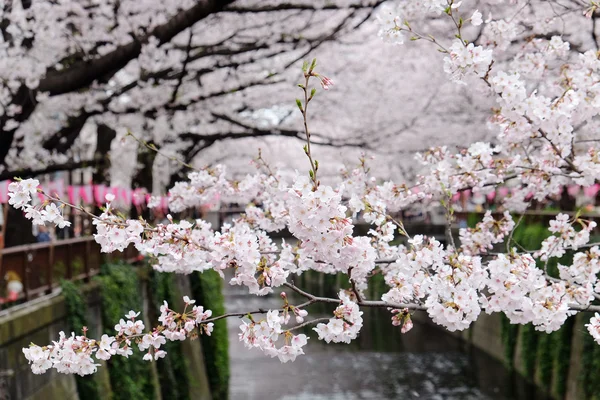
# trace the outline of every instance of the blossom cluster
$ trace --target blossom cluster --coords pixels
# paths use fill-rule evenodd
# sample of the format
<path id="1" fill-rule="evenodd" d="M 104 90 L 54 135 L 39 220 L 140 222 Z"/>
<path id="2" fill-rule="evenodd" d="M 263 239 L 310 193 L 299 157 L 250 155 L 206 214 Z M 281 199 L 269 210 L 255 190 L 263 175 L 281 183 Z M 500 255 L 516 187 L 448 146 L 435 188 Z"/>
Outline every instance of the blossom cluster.
<path id="1" fill-rule="evenodd" d="M 148 361 L 157 360 L 166 356 L 167 352 L 160 348 L 168 341 L 182 340 L 202 334 L 211 335 L 214 326 L 213 322 L 206 322 L 212 315 L 211 310 L 205 310 L 200 306 L 193 306 L 195 300 L 190 300 L 186 295 L 183 299 L 185 307 L 182 313 L 178 313 L 169 308 L 166 302 L 160 307 L 161 314 L 158 320 L 160 324 L 151 331 L 144 333 L 146 328 L 142 320 L 137 319 L 141 313 L 131 310 L 114 328 L 116 332 L 114 336 L 104 334 L 99 341 L 86 336 L 87 328 L 83 328 L 83 335 L 77 336 L 73 333 L 68 337 L 64 332 L 60 332 L 59 339 L 52 344 L 43 347 L 33 344 L 23 350 L 24 355 L 31 365 L 32 371 L 36 374 L 41 374 L 54 367 L 58 373 L 75 374 L 83 376 L 96 372 L 99 365 L 92 356 L 99 360 L 107 360 L 116 355 L 128 358 L 132 355 L 135 344 L 140 351 L 146 352 L 142 359 Z M 192 309 L 188 310 L 191 305 Z"/>
<path id="2" fill-rule="evenodd" d="M 409 310 L 406 308 L 402 310 L 398 309 L 394 309 L 391 311 L 393 315 L 392 316 L 392 326 L 401 326 L 401 332 L 406 333 L 413 328 L 413 322 L 411 318 Z"/>
<path id="3" fill-rule="evenodd" d="M 359 310 L 359 306 L 351 299 L 349 295 L 342 290 L 338 296 L 341 301 L 341 305 L 334 310 L 334 317 L 330 318 L 328 324 L 319 323 L 314 329 L 317 333 L 320 340 L 337 343 L 349 343 L 357 337 L 363 324 L 362 316 L 363 312 Z"/>
<path id="4" fill-rule="evenodd" d="M 240 326 L 241 332 L 239 335 L 240 340 L 244 343 L 245 347 L 251 349 L 259 349 L 265 354 L 271 357 L 278 357 L 281 362 L 294 361 L 298 355 L 304 354 L 303 348 L 307 343 L 308 338 L 305 334 L 293 335 L 289 330 L 285 331 L 282 328 L 286 318 L 282 315 L 280 315 L 278 310 L 270 310 L 267 314 L 265 319 L 255 322 L 252 318 L 249 322 L 245 322 Z M 278 348 L 277 342 L 281 335 L 284 340 L 284 345 Z"/>
<path id="5" fill-rule="evenodd" d="M 490 282 L 487 287 L 491 295 L 484 301 L 486 312 L 504 312 L 512 323 L 533 323 L 538 329 L 550 332 L 559 328 L 569 315 L 574 314 L 569 309 L 568 305 L 570 298 L 566 294 L 565 286 L 558 283 L 548 284 L 544 276 L 544 271 L 536 266 L 535 260 L 529 254 L 517 255 L 502 255 L 489 263 Z"/>
<path id="6" fill-rule="evenodd" d="M 449 49 L 449 55 L 444 60 L 444 71 L 450 75 L 453 81 L 465 84 L 464 80 L 466 75 L 473 74 L 481 78 L 486 76 L 491 65 L 492 59 L 492 49 L 485 49 L 481 46 L 475 46 L 472 42 L 467 45 L 459 39 L 455 39 Z"/>
<path id="7" fill-rule="evenodd" d="M 589 242 L 590 236 L 590 232 L 598 225 L 593 221 L 584 221 L 578 218 L 577 221 L 581 226 L 582 230 L 576 231 L 568 214 L 558 214 L 556 218 L 550 222 L 549 230 L 553 234 L 543 241 L 541 249 L 534 254 L 544 261 L 552 257 L 562 257 L 568 248 L 576 250 Z"/>
<path id="8" fill-rule="evenodd" d="M 469 254 L 476 254 L 485 253 L 492 249 L 494 244 L 502 243 L 514 228 L 515 224 L 509 212 L 506 210 L 501 220 L 495 220 L 492 216 L 491 212 L 487 210 L 481 222 L 477 223 L 476 228 L 461 228 L 459 234 L 462 252 Z"/>
<path id="9" fill-rule="evenodd" d="M 35 225 L 43 225 L 48 222 L 61 228 L 70 226 L 70 222 L 65 219 L 61 211 L 54 203 L 43 203 L 37 206 L 30 204 L 33 200 L 32 195 L 38 194 L 39 181 L 35 179 L 27 179 L 9 183 L 9 191 L 9 198 L 8 203 L 14 207 L 23 210 L 27 218 L 32 220 Z"/>

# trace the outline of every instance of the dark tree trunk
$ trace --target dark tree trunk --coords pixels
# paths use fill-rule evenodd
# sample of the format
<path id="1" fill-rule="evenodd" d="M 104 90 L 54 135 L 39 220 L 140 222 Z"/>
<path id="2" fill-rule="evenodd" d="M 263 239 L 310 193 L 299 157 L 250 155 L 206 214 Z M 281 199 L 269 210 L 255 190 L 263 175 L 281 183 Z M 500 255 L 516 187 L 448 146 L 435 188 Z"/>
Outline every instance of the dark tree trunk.
<path id="1" fill-rule="evenodd" d="M 156 153 L 147 149 L 139 148 L 137 161 L 140 166 L 133 178 L 132 183 L 132 188 L 146 188 L 150 194 L 153 190 L 153 178 L 152 169 L 154 161 L 156 157 Z M 146 206 L 139 208 L 132 206 L 131 211 L 131 216 L 134 220 L 141 216 L 141 217 L 147 220 L 150 218 L 150 211 Z M 154 143 L 150 142 L 147 144 L 151 145 Z"/>

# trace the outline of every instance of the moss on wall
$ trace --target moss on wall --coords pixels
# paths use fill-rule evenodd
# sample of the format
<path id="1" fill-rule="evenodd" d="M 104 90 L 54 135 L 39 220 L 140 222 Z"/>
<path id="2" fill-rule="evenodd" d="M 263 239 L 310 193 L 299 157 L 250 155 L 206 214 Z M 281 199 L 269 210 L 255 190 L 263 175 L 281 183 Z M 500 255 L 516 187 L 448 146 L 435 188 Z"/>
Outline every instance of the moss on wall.
<path id="1" fill-rule="evenodd" d="M 537 366 L 538 382 L 540 382 L 544 388 L 551 388 L 552 378 L 553 378 L 554 360 L 554 353 L 553 351 L 556 333 L 547 334 L 543 333 L 537 335 Z"/>
<path id="2" fill-rule="evenodd" d="M 113 336 L 115 321 L 120 321 L 129 310 L 142 311 L 142 304 L 138 278 L 135 268 L 130 265 L 122 263 L 103 264 L 100 276 L 95 278 L 100 285 L 102 293 L 102 319 L 105 333 Z M 123 357 L 113 357 L 107 362 L 108 366 L 111 385 L 114 390 L 110 399 L 117 400 L 146 400 L 155 398 L 157 386 L 152 377 L 152 369 L 150 363 L 143 361 L 140 354 L 135 351 L 133 356 L 127 359 Z"/>
<path id="3" fill-rule="evenodd" d="M 82 334 L 82 328 L 89 326 L 86 318 L 87 310 L 87 304 L 84 297 L 81 292 L 80 288 L 70 281 L 61 280 L 60 284 L 66 305 L 66 313 L 67 325 L 70 331 L 78 335 Z M 101 400 L 100 388 L 96 378 L 94 375 L 83 376 L 75 376 L 76 381 L 77 391 L 80 399 L 91 400 Z M 97 332 L 90 331 L 88 335 L 91 337 L 96 337 Z"/>
<path id="4" fill-rule="evenodd" d="M 523 367 L 523 371 L 526 377 L 532 380 L 535 375 L 537 356 L 537 351 L 538 335 L 533 325 L 528 323 L 527 325 L 522 325 L 519 330 L 519 334 L 521 337 L 521 360 Z"/>
<path id="5" fill-rule="evenodd" d="M 229 366 L 228 337 L 226 321 L 224 318 L 215 322 L 214 329 L 211 336 L 201 335 L 203 353 L 212 395 L 214 399 L 227 399 L 229 386 Z M 222 292 L 222 278 L 214 271 L 206 271 L 201 274 L 197 273 L 190 275 L 190 281 L 193 295 L 198 304 L 203 306 L 206 309 L 211 309 L 214 315 L 221 315 L 225 313 L 224 298 Z"/>
<path id="6" fill-rule="evenodd" d="M 515 350 L 516 348 L 519 330 L 519 325 L 511 324 L 508 318 L 503 314 L 501 314 L 501 336 L 504 349 L 504 353 L 505 363 L 506 367 L 510 370 L 514 370 L 514 366 Z"/>
<path id="7" fill-rule="evenodd" d="M 568 319 L 562 327 L 558 331 L 553 334 L 553 352 L 554 364 L 553 393 L 558 397 L 564 397 L 567 391 L 570 363 L 573 335 L 573 330 L 575 322 L 575 318 L 573 317 Z"/>
<path id="8" fill-rule="evenodd" d="M 178 341 L 174 342 L 168 341 L 163 347 L 167 352 L 168 356 L 158 361 L 157 366 L 161 393 L 163 399 L 176 400 L 189 400 L 189 386 L 190 380 L 185 361 L 185 357 L 182 350 L 182 343 Z M 175 292 L 173 274 L 161 273 L 149 269 L 149 286 L 154 315 L 165 300 L 173 307 L 175 301 L 174 294 Z"/>

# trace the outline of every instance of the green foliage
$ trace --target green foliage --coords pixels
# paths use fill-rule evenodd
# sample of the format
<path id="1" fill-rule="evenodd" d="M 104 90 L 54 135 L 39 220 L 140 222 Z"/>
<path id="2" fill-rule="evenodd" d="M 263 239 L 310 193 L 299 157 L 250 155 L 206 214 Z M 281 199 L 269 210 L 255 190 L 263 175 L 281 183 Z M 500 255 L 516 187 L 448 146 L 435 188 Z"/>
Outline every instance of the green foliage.
<path id="1" fill-rule="evenodd" d="M 521 355 L 521 359 L 525 373 L 527 378 L 533 379 L 535 373 L 537 353 L 537 349 L 538 335 L 533 325 L 532 324 L 522 325 L 520 331 L 522 348 Z"/>
<path id="2" fill-rule="evenodd" d="M 587 330 L 582 323 L 576 328 L 586 331 L 583 335 L 583 342 L 581 358 L 581 367 L 580 382 L 583 389 L 583 393 L 586 399 L 598 398 L 600 394 L 600 381 L 598 377 L 600 374 L 600 346 L 597 345 L 591 335 L 587 334 Z M 581 321 L 588 321 L 592 315 L 585 312 Z"/>
<path id="3" fill-rule="evenodd" d="M 549 334 L 547 334 L 543 333 L 538 333 L 537 362 L 538 374 L 540 381 L 545 388 L 549 388 L 551 384 L 552 380 L 554 364 L 554 354 L 553 349 L 555 340 L 556 332 Z"/>
<path id="4" fill-rule="evenodd" d="M 163 399 L 182 400 L 189 400 L 189 377 L 182 348 L 182 343 L 179 341 L 174 342 L 168 341 L 163 347 L 169 356 L 157 361 L 157 368 L 159 377 L 161 393 Z M 164 273 L 160 273 L 152 269 L 150 269 L 149 284 L 151 300 L 154 308 L 154 314 L 156 314 L 162 304 L 163 300 L 167 301 L 172 306 L 175 302 L 174 278 L 172 274 Z M 155 318 L 151 317 L 152 320 L 157 320 L 158 314 Z"/>
<path id="5" fill-rule="evenodd" d="M 482 216 L 479 215 L 474 213 L 469 213 L 467 216 L 467 226 L 470 228 L 475 228 L 476 224 L 482 220 Z"/>
<path id="6" fill-rule="evenodd" d="M 501 324 L 502 339 L 504 348 L 506 365 L 510 369 L 514 368 L 514 358 L 518 335 L 521 335 L 522 348 L 520 360 L 528 378 L 533 379 L 534 371 L 538 374 L 539 382 L 547 389 L 562 398 L 566 392 L 570 363 L 571 345 L 573 337 L 574 318 L 569 318 L 559 330 L 550 334 L 536 331 L 532 324 L 521 326 L 511 324 L 506 316 L 502 314 Z"/>
<path id="7" fill-rule="evenodd" d="M 369 279 L 369 286 L 371 290 L 371 298 L 376 299 L 380 299 L 383 294 L 387 291 L 384 277 L 382 273 L 380 273 L 373 276 Z"/>
<path id="8" fill-rule="evenodd" d="M 553 391 L 556 395 L 563 396 L 566 392 L 570 361 L 571 344 L 573 337 L 573 318 L 567 320 L 560 330 L 549 335 L 542 332 L 535 332 L 531 326 L 524 327 L 524 337 L 531 347 L 537 340 L 537 352 L 531 353 L 534 349 L 532 347 L 526 348 L 525 341 L 522 353 L 522 360 L 526 371 L 530 371 L 528 365 L 537 365 L 540 382 L 548 389 L 553 383 Z M 522 247 L 529 250 L 539 249 L 543 240 L 549 236 L 550 232 L 544 224 L 539 222 L 533 222 L 527 223 L 523 222 L 514 232 L 513 239 Z M 541 269 L 545 268 L 550 276 L 558 277 L 558 264 L 567 265 L 572 264 L 573 252 L 568 252 L 559 259 L 553 258 L 546 264 L 538 261 L 537 266 Z"/>
<path id="9" fill-rule="evenodd" d="M 510 370 L 514 369 L 514 360 L 515 352 L 519 330 L 519 326 L 515 324 L 511 324 L 508 318 L 503 314 L 501 314 L 501 337 L 504 349 L 505 363 L 508 369 Z"/>
<path id="10" fill-rule="evenodd" d="M 53 278 L 52 276 L 53 282 L 54 282 L 58 281 L 62 279 L 66 278 L 66 266 L 63 261 L 59 261 L 54 264 L 53 269 Z"/>
<path id="11" fill-rule="evenodd" d="M 573 337 L 574 319 L 573 317 L 568 319 L 562 327 L 558 331 L 553 334 L 554 342 L 554 393 L 558 394 L 561 398 L 565 395 L 567 388 L 567 384 L 570 365 L 571 347 Z"/>
<path id="12" fill-rule="evenodd" d="M 86 314 L 87 310 L 87 305 L 78 287 L 72 281 L 61 280 L 60 284 L 65 301 L 67 314 L 66 318 L 69 329 L 77 334 L 81 334 L 83 326 L 87 326 Z"/>
<path id="13" fill-rule="evenodd" d="M 102 265 L 100 276 L 96 278 L 100 285 L 102 292 L 102 318 L 104 329 L 104 333 L 113 335 L 115 321 L 120 321 L 129 310 L 142 310 L 142 305 L 137 272 L 133 266 L 123 263 L 114 263 Z M 151 364 L 143 360 L 136 350 L 133 357 L 128 358 L 120 357 L 112 357 L 108 362 L 108 366 L 111 386 L 114 390 L 112 400 L 146 400 L 155 398 L 155 388 L 152 378 Z"/>
<path id="14" fill-rule="evenodd" d="M 86 302 L 79 288 L 73 282 L 61 280 L 60 284 L 62 289 L 62 293 L 65 299 L 67 320 L 68 329 L 78 335 L 82 333 L 82 328 L 88 325 L 86 320 L 87 306 Z M 92 400 L 101 399 L 99 391 L 99 386 L 93 375 L 83 376 L 76 376 L 76 383 L 78 394 L 80 399 Z M 90 331 L 89 335 L 94 334 Z"/>
<path id="15" fill-rule="evenodd" d="M 550 235 L 550 233 L 544 225 L 535 223 L 534 224 L 522 223 L 515 231 L 514 239 L 525 248 L 529 250 L 538 249 L 540 246 L 542 241 Z M 516 233 L 520 233 L 518 237 Z"/>
<path id="16" fill-rule="evenodd" d="M 85 268 L 84 259 L 81 257 L 76 257 L 72 260 L 71 264 L 72 272 L 72 276 L 75 277 L 85 272 Z"/>
<path id="17" fill-rule="evenodd" d="M 229 367 L 228 338 L 227 327 L 225 318 L 215 322 L 214 330 L 210 336 L 202 335 L 201 337 L 203 350 L 207 373 L 213 399 L 228 399 L 229 377 L 230 372 Z M 192 289 L 192 293 L 198 304 L 203 306 L 206 309 L 211 309 L 214 315 L 221 315 L 225 313 L 224 298 L 222 292 L 222 280 L 216 271 L 207 271 L 201 274 L 197 273 L 190 275 L 190 280 Z"/>

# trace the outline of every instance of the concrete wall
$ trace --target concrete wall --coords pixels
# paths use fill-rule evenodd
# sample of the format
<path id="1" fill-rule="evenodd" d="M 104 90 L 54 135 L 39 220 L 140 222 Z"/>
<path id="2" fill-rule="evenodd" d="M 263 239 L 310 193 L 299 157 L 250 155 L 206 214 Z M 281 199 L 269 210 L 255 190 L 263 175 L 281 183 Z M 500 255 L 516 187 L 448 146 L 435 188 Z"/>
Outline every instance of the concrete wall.
<path id="1" fill-rule="evenodd" d="M 71 375 L 59 374 L 53 369 L 42 375 L 36 375 L 32 373 L 21 349 L 32 343 L 42 345 L 50 343 L 58 337 L 61 330 L 68 334 L 69 329 L 66 320 L 66 306 L 64 297 L 57 292 L 18 306 L 13 307 L 0 313 L 0 398 L 42 400 L 55 399 L 78 400 L 75 377 Z M 88 305 L 88 318 L 90 334 L 95 335 L 102 332 L 100 298 L 98 286 L 90 284 L 84 288 Z M 104 392 L 110 393 L 110 385 L 107 370 L 103 364 L 94 376 Z"/>
<path id="2" fill-rule="evenodd" d="M 2 395 L 11 399 L 53 399 L 78 400 L 74 376 L 59 374 L 54 370 L 42 375 L 33 375 L 22 352 L 22 348 L 26 347 L 32 342 L 41 345 L 46 344 L 57 338 L 60 331 L 67 331 L 65 301 L 61 295 L 53 294 L 35 300 L 24 305 L 17 306 L 3 312 L 0 316 L 0 369 L 3 373 L 4 387 Z"/>

